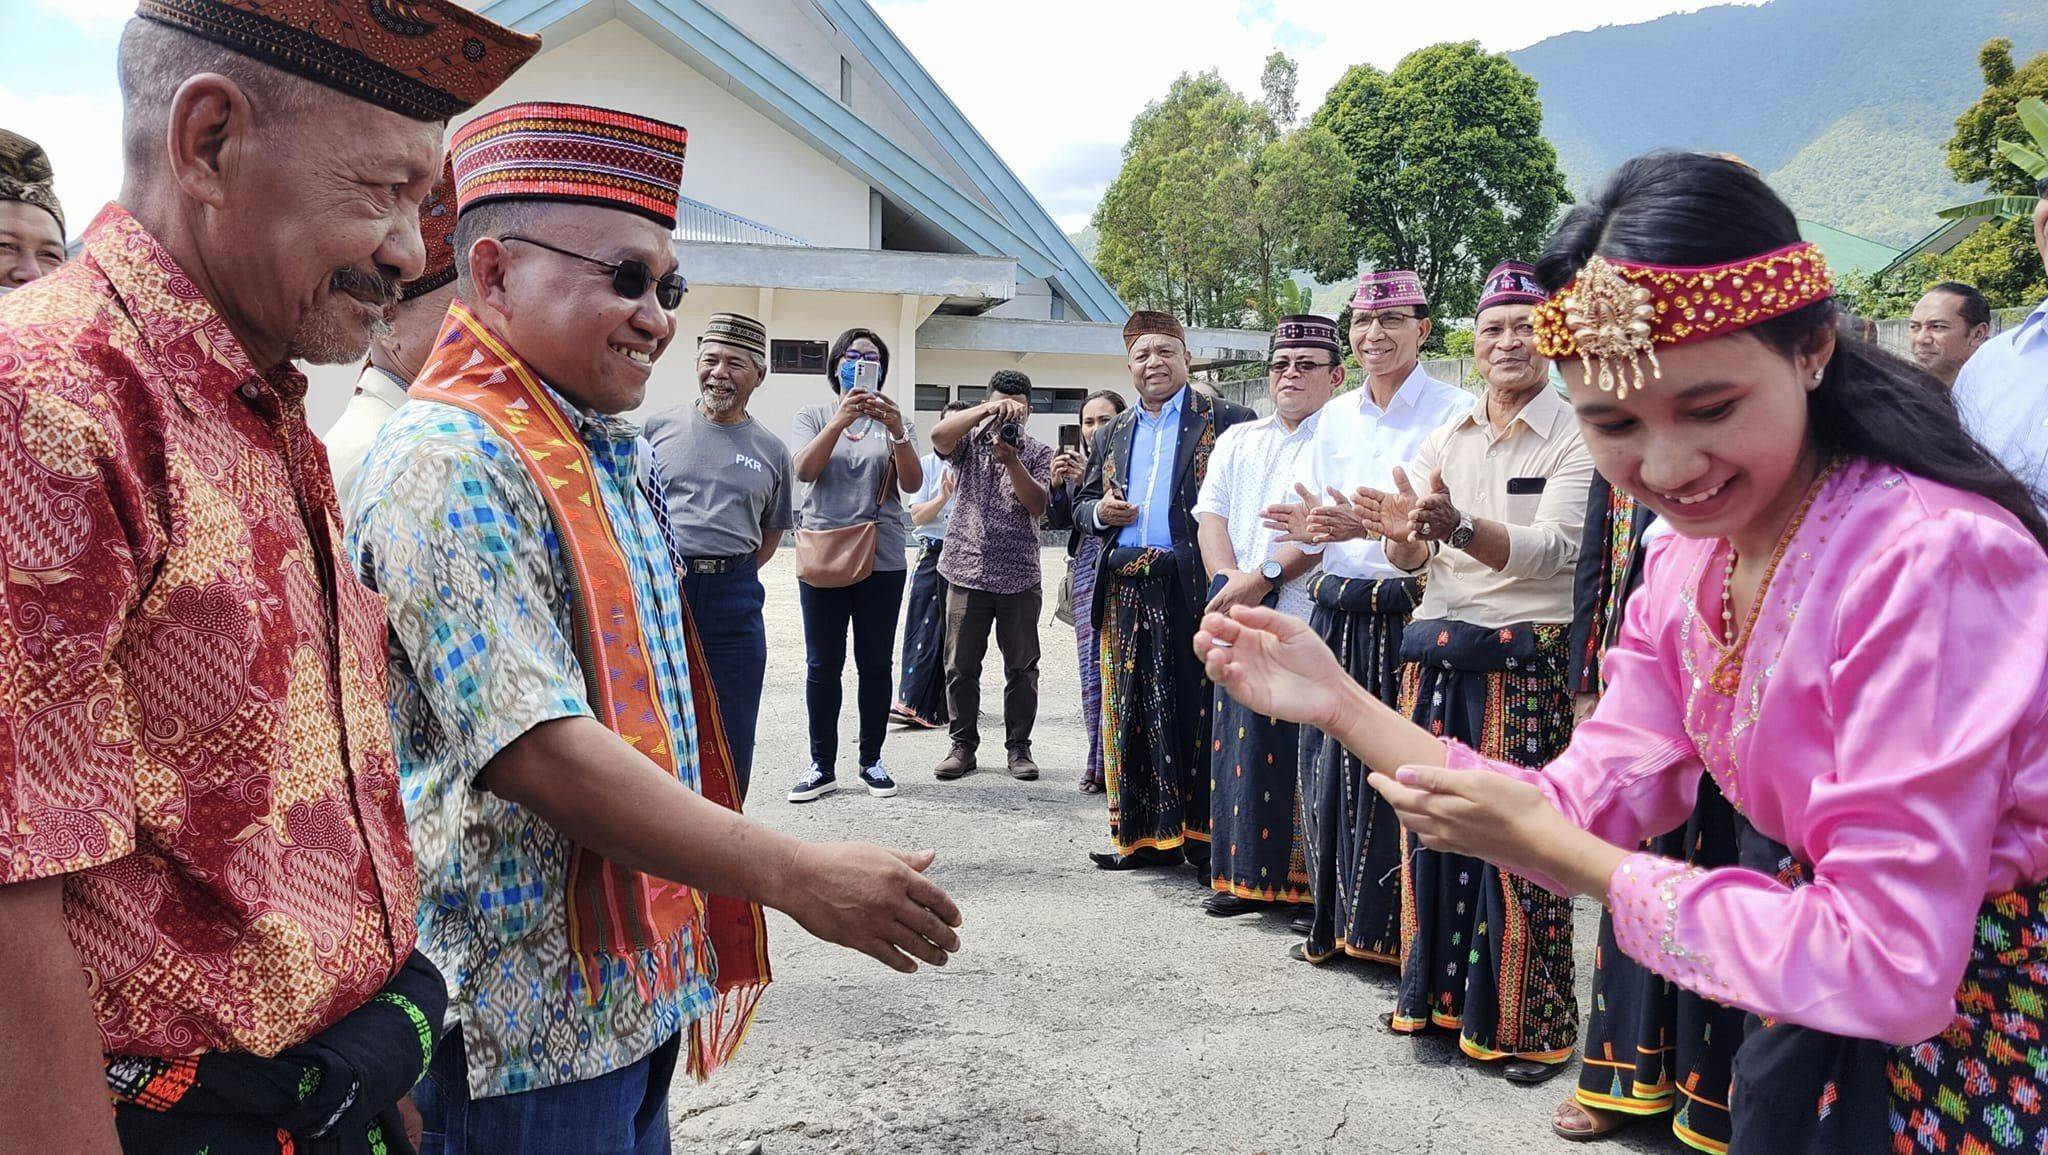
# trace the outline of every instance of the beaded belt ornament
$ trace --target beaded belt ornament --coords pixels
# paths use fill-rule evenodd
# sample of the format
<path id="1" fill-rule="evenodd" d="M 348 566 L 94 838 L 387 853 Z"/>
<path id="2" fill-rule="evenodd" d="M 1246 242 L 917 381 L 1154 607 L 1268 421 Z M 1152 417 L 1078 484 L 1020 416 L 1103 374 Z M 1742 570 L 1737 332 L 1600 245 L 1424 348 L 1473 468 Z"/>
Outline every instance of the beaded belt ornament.
<path id="1" fill-rule="evenodd" d="M 1662 375 L 1655 347 L 1687 344 L 1735 332 L 1832 297 L 1835 285 L 1823 254 L 1808 242 L 1726 264 L 1702 267 L 1661 266 L 1590 257 L 1571 284 L 1533 311 L 1537 351 L 1554 359 L 1578 355 L 1589 379 L 1621 400 Z"/>

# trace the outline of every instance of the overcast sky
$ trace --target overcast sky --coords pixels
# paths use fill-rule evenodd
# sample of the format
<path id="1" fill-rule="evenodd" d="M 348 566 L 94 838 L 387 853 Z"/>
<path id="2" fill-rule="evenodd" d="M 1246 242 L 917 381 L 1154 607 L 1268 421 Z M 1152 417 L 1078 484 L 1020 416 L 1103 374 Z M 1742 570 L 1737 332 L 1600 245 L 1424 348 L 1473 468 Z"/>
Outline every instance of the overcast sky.
<path id="1" fill-rule="evenodd" d="M 1310 112 L 1347 66 L 1361 61 L 1388 68 L 1413 49 L 1443 40 L 1477 39 L 1489 50 L 1517 49 L 1559 32 L 1641 21 L 1707 6 L 1708 0 L 1584 0 L 1570 5 L 1524 0 L 1359 0 L 1341 5 L 1305 0 L 871 0 L 928 70 L 1065 229 L 1081 229 L 1116 171 L 1131 119 L 1181 72 L 1216 68 L 1239 90 L 1255 96 L 1264 57 L 1278 46 L 1300 63 L 1299 103 Z M 11 48 L 0 81 L 0 125 L 36 139 L 50 152 L 74 233 L 119 189 L 118 101 L 113 53 L 119 28 L 134 9 L 134 0 L 0 0 L 0 41 Z"/>

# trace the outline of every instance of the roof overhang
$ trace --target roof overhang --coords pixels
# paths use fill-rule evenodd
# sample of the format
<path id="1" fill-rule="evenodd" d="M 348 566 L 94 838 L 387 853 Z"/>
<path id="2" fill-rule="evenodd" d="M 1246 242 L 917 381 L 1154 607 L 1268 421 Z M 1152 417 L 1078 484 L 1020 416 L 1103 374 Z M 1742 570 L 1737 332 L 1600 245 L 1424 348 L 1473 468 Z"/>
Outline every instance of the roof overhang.
<path id="1" fill-rule="evenodd" d="M 1007 257 L 736 243 L 677 241 L 676 249 L 684 275 L 695 285 L 897 295 L 944 298 L 948 307 L 980 311 L 1015 297 L 1017 262 Z"/>
<path id="2" fill-rule="evenodd" d="M 937 314 L 927 319 L 917 331 L 920 349 L 1092 356 L 1110 356 L 1122 361 L 1126 354 L 1120 324 L 960 316 Z M 1186 331 L 1190 354 L 1198 365 L 1211 367 L 1261 361 L 1267 356 L 1268 333 L 1247 330 L 1198 328 Z"/>

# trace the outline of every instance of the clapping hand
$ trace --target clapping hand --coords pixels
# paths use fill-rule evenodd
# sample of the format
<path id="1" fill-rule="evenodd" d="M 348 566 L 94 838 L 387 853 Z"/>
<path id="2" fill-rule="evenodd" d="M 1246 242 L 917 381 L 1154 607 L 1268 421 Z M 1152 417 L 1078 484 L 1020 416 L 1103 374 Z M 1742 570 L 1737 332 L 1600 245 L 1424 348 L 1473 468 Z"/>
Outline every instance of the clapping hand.
<path id="1" fill-rule="evenodd" d="M 1261 606 L 1237 606 L 1226 613 L 1208 613 L 1194 641 L 1196 655 L 1204 664 L 1208 677 L 1240 704 L 1262 715 L 1328 729 L 1341 704 L 1343 688 L 1353 685 L 1328 646 L 1300 618 Z"/>
<path id="2" fill-rule="evenodd" d="M 1307 528 L 1314 543 L 1332 543 L 1356 540 L 1370 535 L 1370 529 L 1337 489 L 1331 488 L 1328 492 L 1333 504 L 1319 504 L 1307 511 Z"/>
<path id="3" fill-rule="evenodd" d="M 1280 543 L 1314 544 L 1318 541 L 1309 523 L 1310 514 L 1320 505 L 1320 498 L 1300 482 L 1294 486 L 1298 501 L 1276 503 L 1261 510 L 1261 519 L 1266 528 L 1278 531 Z"/>
<path id="4" fill-rule="evenodd" d="M 1429 493 L 1417 495 L 1403 473 L 1397 472 L 1396 482 L 1403 494 L 1414 503 L 1408 518 L 1414 540 L 1438 542 L 1447 541 L 1463 519 L 1461 513 L 1452 503 L 1449 492 L 1443 481 L 1440 471 L 1432 471 Z"/>

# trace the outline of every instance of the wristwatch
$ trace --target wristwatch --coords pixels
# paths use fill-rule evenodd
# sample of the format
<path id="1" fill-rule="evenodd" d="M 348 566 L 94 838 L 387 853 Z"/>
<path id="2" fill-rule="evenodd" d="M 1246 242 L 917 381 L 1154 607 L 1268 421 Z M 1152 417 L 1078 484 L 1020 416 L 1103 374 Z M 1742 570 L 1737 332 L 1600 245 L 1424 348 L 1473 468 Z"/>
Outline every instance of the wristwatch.
<path id="1" fill-rule="evenodd" d="M 1469 547 L 1475 535 L 1475 525 L 1470 515 L 1461 512 L 1459 524 L 1448 536 L 1444 544 L 1462 551 Z"/>
<path id="2" fill-rule="evenodd" d="M 899 445 L 908 444 L 911 439 L 907 425 L 901 436 L 894 434 L 889 434 L 888 439 L 892 445 Z"/>
<path id="3" fill-rule="evenodd" d="M 1259 567 L 1258 574 L 1268 582 L 1270 587 L 1277 589 L 1281 583 L 1283 572 L 1281 564 L 1274 560 L 1267 560 Z"/>

